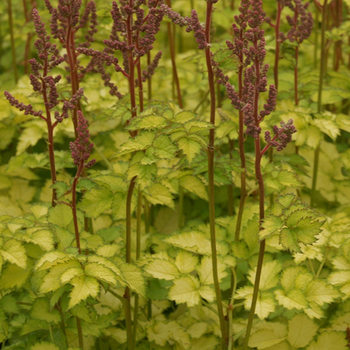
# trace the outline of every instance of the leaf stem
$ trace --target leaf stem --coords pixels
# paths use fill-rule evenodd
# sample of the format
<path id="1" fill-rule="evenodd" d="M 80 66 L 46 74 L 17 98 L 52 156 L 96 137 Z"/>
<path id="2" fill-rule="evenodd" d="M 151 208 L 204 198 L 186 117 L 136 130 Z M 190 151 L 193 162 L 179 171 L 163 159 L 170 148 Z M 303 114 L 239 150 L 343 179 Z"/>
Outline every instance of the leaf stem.
<path id="1" fill-rule="evenodd" d="M 14 36 L 13 19 L 12 6 L 12 2 L 13 1 L 9 0 L 7 2 L 7 9 L 9 22 L 10 36 L 11 43 L 12 59 L 12 66 L 14 74 L 15 83 L 17 84 L 18 80 L 18 73 L 16 59 L 16 50 Z"/>
<path id="2" fill-rule="evenodd" d="M 84 349 L 83 335 L 81 323 L 80 318 L 76 316 L 77 329 L 78 333 L 79 347 L 82 349 Z"/>
<path id="3" fill-rule="evenodd" d="M 215 133 L 214 129 L 210 129 L 209 134 L 209 142 L 207 151 L 208 157 L 209 197 L 210 236 L 211 240 L 212 263 L 213 275 L 216 299 L 222 337 L 222 348 L 226 350 L 227 338 L 227 329 L 223 312 L 221 293 L 218 276 L 217 257 L 216 243 L 215 220 L 215 200 L 214 177 L 214 149 Z M 215 122 L 216 100 L 214 75 L 212 66 L 210 49 L 209 47 L 205 49 L 206 60 L 206 64 L 208 72 L 208 80 L 210 92 L 210 123 L 215 127 Z M 206 11 L 205 35 L 207 44 L 210 44 L 210 39 L 211 17 L 213 5 L 210 1 L 208 1 Z"/>

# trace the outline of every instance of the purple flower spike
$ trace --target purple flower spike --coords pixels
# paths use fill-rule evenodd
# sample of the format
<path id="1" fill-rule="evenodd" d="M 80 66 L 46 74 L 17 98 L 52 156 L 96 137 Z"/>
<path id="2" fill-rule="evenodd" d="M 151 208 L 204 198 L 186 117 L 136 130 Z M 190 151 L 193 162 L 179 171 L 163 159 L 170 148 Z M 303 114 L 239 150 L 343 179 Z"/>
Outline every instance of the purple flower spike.
<path id="1" fill-rule="evenodd" d="M 72 158 L 77 166 L 81 165 L 85 163 L 84 168 L 88 168 L 94 165 L 95 161 L 96 160 L 92 160 L 87 163 L 86 162 L 90 156 L 94 144 L 89 142 L 90 134 L 89 136 L 88 124 L 81 111 L 77 112 L 78 119 L 77 134 L 77 138 L 74 142 L 70 142 L 70 146 L 71 154 Z"/>

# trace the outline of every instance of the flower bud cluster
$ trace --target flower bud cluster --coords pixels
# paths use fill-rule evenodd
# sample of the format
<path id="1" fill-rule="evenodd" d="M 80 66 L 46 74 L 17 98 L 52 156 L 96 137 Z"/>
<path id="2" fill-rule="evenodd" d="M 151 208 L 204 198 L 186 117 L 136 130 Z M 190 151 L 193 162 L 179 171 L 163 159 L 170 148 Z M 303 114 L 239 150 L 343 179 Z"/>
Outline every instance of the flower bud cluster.
<path id="1" fill-rule="evenodd" d="M 69 110 L 74 110 L 77 105 L 79 101 L 82 98 L 84 91 L 83 87 L 77 90 L 77 92 L 68 100 L 64 101 L 61 115 L 57 110 L 54 115 L 58 123 L 61 123 L 64 119 L 68 118 L 69 114 L 68 115 Z"/>
<path id="2" fill-rule="evenodd" d="M 271 145 L 272 147 L 276 147 L 277 151 L 280 151 L 284 149 L 292 139 L 292 134 L 293 134 L 297 131 L 294 125 L 293 124 L 293 120 L 291 119 L 286 123 L 282 121 L 280 123 L 281 127 L 276 126 L 276 124 L 273 128 L 273 131 L 275 135 L 272 139 L 269 131 L 265 131 L 265 139 L 266 143 Z"/>
<path id="3" fill-rule="evenodd" d="M 39 111 L 37 112 L 33 110 L 33 106 L 31 104 L 27 105 L 21 103 L 10 94 L 9 92 L 5 91 L 4 94 L 6 98 L 9 102 L 11 105 L 15 107 L 21 111 L 25 111 L 24 115 L 31 115 L 35 116 L 42 117 L 42 111 Z"/>
<path id="4" fill-rule="evenodd" d="M 262 0 L 242 0 L 239 8 L 240 14 L 235 17 L 236 24 L 232 26 L 234 37 L 234 42 L 226 41 L 228 47 L 237 57 L 241 64 L 240 68 L 244 74 L 241 96 L 236 92 L 231 84 L 227 82 L 225 85 L 227 93 L 232 105 L 243 113 L 243 122 L 246 127 L 245 133 L 257 139 L 261 132 L 260 122 L 274 110 L 276 104 L 277 92 L 274 85 L 270 85 L 268 99 L 263 110 L 259 112 L 258 106 L 259 94 L 267 91 L 267 74 L 269 66 L 264 63 L 266 55 L 264 32 L 260 27 L 265 19 L 265 14 L 262 8 Z"/>
<path id="5" fill-rule="evenodd" d="M 89 139 L 90 139 L 87 120 L 84 117 L 82 112 L 78 110 L 77 115 L 78 120 L 77 133 L 77 137 L 75 141 L 70 143 L 71 156 L 76 166 L 83 164 L 85 168 L 92 167 L 97 160 L 91 160 L 90 162 L 86 163 L 90 156 L 93 147 L 93 143 L 90 143 Z"/>
<path id="6" fill-rule="evenodd" d="M 287 16 L 287 20 L 291 28 L 285 37 L 291 42 L 295 41 L 300 44 L 311 35 L 312 30 L 313 26 L 313 19 L 311 13 L 306 11 L 309 5 L 308 2 L 303 5 L 302 0 L 293 0 L 294 6 L 291 3 L 290 6 L 294 11 L 295 15 L 294 18 Z"/>
<path id="7" fill-rule="evenodd" d="M 205 31 L 202 25 L 200 24 L 197 12 L 193 9 L 191 14 L 190 29 L 194 31 L 194 35 L 199 49 L 205 49 L 209 47 L 209 45 L 206 40 L 205 33 Z"/>

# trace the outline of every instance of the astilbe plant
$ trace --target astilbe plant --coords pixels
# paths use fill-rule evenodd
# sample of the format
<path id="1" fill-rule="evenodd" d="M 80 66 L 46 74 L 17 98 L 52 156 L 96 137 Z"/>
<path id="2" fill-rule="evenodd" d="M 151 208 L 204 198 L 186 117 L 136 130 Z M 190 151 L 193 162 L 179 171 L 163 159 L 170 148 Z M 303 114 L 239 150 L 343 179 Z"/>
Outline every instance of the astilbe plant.
<path id="1" fill-rule="evenodd" d="M 40 118 L 46 122 L 48 135 L 48 147 L 52 185 L 57 181 L 56 173 L 53 132 L 56 126 L 69 116 L 68 114 L 70 110 L 74 110 L 83 95 L 83 89 L 78 89 L 69 100 L 63 101 L 63 105 L 60 112 L 57 110 L 60 102 L 57 90 L 57 85 L 61 79 L 61 75 L 53 76 L 49 74 L 51 70 L 63 62 L 63 58 L 59 56 L 59 52 L 56 45 L 50 42 L 50 37 L 45 30 L 45 26 L 37 10 L 33 8 L 33 19 L 35 28 L 38 38 L 34 44 L 38 54 L 39 60 L 33 58 L 29 60 L 32 72 L 29 77 L 34 91 L 42 96 L 45 111 L 34 111 L 32 104 L 26 105 L 21 103 L 12 96 L 9 92 L 5 92 L 5 96 L 12 106 L 14 106 L 20 110 L 25 111 L 25 115 L 32 115 Z M 51 203 L 55 207 L 57 198 L 56 189 L 53 189 Z"/>
<path id="2" fill-rule="evenodd" d="M 291 140 L 291 135 L 296 132 L 292 119 L 287 123 L 281 123 L 281 129 L 277 125 L 273 128 L 275 136 L 271 138 L 270 132 L 266 130 L 265 137 L 266 145 L 262 150 L 260 137 L 261 131 L 260 123 L 275 109 L 277 94 L 274 84 L 269 86 L 268 99 L 259 113 L 259 95 L 267 90 L 267 74 L 269 66 L 264 63 L 266 54 L 264 32 L 260 27 L 263 23 L 265 18 L 265 14 L 262 9 L 262 0 L 256 0 L 248 1 L 242 0 L 240 8 L 240 15 L 235 18 L 237 24 L 233 24 L 233 30 L 235 37 L 234 43 L 227 42 L 228 48 L 232 50 L 238 57 L 244 69 L 244 78 L 241 93 L 237 93 L 229 82 L 226 85 L 227 94 L 233 106 L 242 112 L 240 115 L 246 128 L 245 133 L 254 138 L 255 154 L 255 175 L 259 189 L 259 216 L 260 230 L 265 216 L 265 194 L 264 181 L 261 169 L 261 161 L 262 157 L 269 147 L 276 147 L 278 151 L 282 150 Z M 254 290 L 244 345 L 244 349 L 247 349 L 254 316 L 258 293 L 265 248 L 265 240 L 261 240 L 260 246 L 258 262 L 254 286 Z M 241 30 L 247 28 L 247 26 L 251 27 L 242 34 Z"/>
<path id="3" fill-rule="evenodd" d="M 102 52 L 84 47 L 77 48 L 78 52 L 92 57 L 92 61 L 88 69 L 92 70 L 96 69 L 101 75 L 105 85 L 110 88 L 110 94 L 122 99 L 123 95 L 118 90 L 116 85 L 112 83 L 110 77 L 105 71 L 104 65 L 110 66 L 114 66 L 114 70 L 121 73 L 128 80 L 130 103 L 130 113 L 126 126 L 144 110 L 144 100 L 143 83 L 153 75 L 161 57 L 162 53 L 158 52 L 146 69 L 142 71 L 141 66 L 141 58 L 150 53 L 156 40 L 155 36 L 160 29 L 161 22 L 165 13 L 165 9 L 158 7 L 159 0 L 154 0 L 148 1 L 147 6 L 141 1 L 130 1 L 120 1 L 120 5 L 113 1 L 111 13 L 113 21 L 113 25 L 109 39 L 103 41 L 106 46 Z M 127 341 L 129 349 L 134 348 L 136 340 L 138 309 L 138 295 L 135 296 L 135 304 L 134 321 L 132 325 L 131 316 L 131 305 L 130 303 L 131 295 L 129 287 L 125 287 L 124 300 L 127 334 Z M 126 262 L 131 263 L 131 202 L 134 189 L 137 184 L 137 175 L 131 178 L 128 189 L 126 201 Z M 137 215 L 140 219 L 141 203 L 141 193 L 139 192 Z M 123 58 L 123 62 L 121 66 L 119 60 L 113 55 L 116 51 L 121 53 Z M 129 131 L 131 137 L 135 138 L 138 133 L 137 129 Z M 140 242 L 140 229 L 137 229 L 137 242 Z M 136 85 L 138 89 L 138 101 L 137 103 Z M 145 15 L 145 9 L 149 12 Z M 141 250 L 138 245 L 137 250 Z"/>
<path id="4" fill-rule="evenodd" d="M 79 47 L 88 48 L 94 40 L 94 35 L 97 31 L 98 22 L 97 21 L 96 6 L 94 1 L 89 1 L 86 6 L 85 10 L 81 16 L 79 14 L 82 4 L 82 0 L 59 0 L 57 8 L 54 8 L 49 0 L 45 0 L 45 4 L 51 15 L 50 25 L 53 38 L 58 39 L 66 51 L 62 58 L 67 64 L 66 69 L 69 73 L 67 79 L 71 86 L 72 95 L 76 94 L 80 87 L 80 83 L 88 70 L 80 65 L 77 49 Z M 89 23 L 89 28 L 85 36 L 85 41 L 78 43 L 77 32 L 80 31 Z M 82 109 L 79 102 L 73 110 L 72 118 L 75 132 L 77 128 L 77 111 Z"/>

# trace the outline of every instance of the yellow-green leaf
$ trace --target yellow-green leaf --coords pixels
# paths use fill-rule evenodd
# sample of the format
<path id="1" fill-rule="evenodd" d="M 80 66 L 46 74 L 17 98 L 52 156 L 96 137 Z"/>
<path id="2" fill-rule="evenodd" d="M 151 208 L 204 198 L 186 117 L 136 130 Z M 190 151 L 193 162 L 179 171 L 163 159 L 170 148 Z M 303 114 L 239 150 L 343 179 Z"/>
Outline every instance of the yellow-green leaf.
<path id="1" fill-rule="evenodd" d="M 97 297 L 99 290 L 99 283 L 95 278 L 88 276 L 83 275 L 75 277 L 70 283 L 74 286 L 70 294 L 70 300 L 68 306 L 69 309 L 73 307 L 83 300 L 90 296 L 94 298 Z"/>
<path id="2" fill-rule="evenodd" d="M 11 263 L 16 265 L 21 268 L 25 269 L 27 265 L 27 257 L 25 248 L 23 247 L 19 241 L 12 239 L 10 239 L 5 243 L 0 251 L 1 254 L 3 258 Z"/>
<path id="3" fill-rule="evenodd" d="M 154 259 L 148 264 L 144 267 L 145 271 L 152 275 L 154 277 L 160 279 L 170 280 L 174 280 L 175 278 L 180 276 L 180 273 L 176 265 L 170 261 L 162 259 Z"/>
<path id="4" fill-rule="evenodd" d="M 188 176 L 181 177 L 179 181 L 180 185 L 188 191 L 193 193 L 197 195 L 199 197 L 203 199 L 208 200 L 208 195 L 206 189 L 206 188 L 201 180 L 200 180 L 196 177 L 192 175 L 186 175 Z"/>
<path id="5" fill-rule="evenodd" d="M 309 317 L 304 314 L 297 314 L 289 321 L 288 326 L 288 334 L 287 338 L 289 342 L 295 349 L 302 348 L 308 345 L 314 337 L 316 335 L 318 327 Z"/>
<path id="6" fill-rule="evenodd" d="M 186 303 L 190 307 L 200 304 L 200 298 L 199 289 L 200 285 L 198 280 L 192 276 L 185 276 L 174 280 L 174 285 L 170 289 L 168 294 L 168 298 L 175 301 L 177 304 Z"/>

